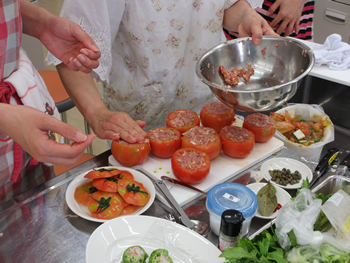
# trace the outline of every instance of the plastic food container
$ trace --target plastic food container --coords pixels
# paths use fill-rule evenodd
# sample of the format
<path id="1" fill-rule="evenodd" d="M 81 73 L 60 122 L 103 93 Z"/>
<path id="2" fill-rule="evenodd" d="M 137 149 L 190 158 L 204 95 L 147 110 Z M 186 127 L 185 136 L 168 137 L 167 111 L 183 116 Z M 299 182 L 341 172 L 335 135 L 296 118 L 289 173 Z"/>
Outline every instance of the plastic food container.
<path id="1" fill-rule="evenodd" d="M 210 226 L 213 232 L 217 235 L 219 234 L 221 218 L 223 212 L 228 209 L 234 209 L 240 211 L 245 219 L 243 222 L 241 232 L 241 236 L 248 234 L 251 221 L 257 211 L 258 205 L 256 194 L 246 186 L 240 184 L 228 182 L 229 183 L 225 183 L 219 184 L 210 189 L 207 195 L 206 206 L 210 216 Z"/>

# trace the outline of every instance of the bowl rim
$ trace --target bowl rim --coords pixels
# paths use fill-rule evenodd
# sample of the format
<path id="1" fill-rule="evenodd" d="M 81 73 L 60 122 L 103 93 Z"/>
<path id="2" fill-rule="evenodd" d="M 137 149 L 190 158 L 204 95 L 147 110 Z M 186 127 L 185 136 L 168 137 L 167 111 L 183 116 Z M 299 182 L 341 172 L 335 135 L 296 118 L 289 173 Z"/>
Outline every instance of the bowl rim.
<path id="1" fill-rule="evenodd" d="M 279 39 L 282 41 L 294 42 L 302 46 L 302 47 L 306 52 L 310 58 L 310 62 L 306 70 L 300 75 L 296 78 L 288 82 L 278 85 L 270 87 L 260 89 L 250 90 L 237 90 L 232 88 L 223 88 L 228 86 L 219 85 L 215 85 L 210 82 L 204 78 L 202 74 L 201 75 L 200 65 L 203 60 L 217 49 L 229 43 L 237 43 L 245 41 L 252 41 L 252 37 L 244 37 L 226 41 L 219 44 L 213 47 L 202 54 L 197 61 L 195 69 L 198 79 L 211 88 L 219 89 L 226 92 L 243 93 L 251 93 L 271 91 L 279 89 L 297 82 L 306 76 L 312 69 L 314 65 L 315 61 L 315 57 L 312 49 L 307 45 L 303 42 L 298 39 L 290 37 L 272 36 L 263 36 L 262 39 Z"/>

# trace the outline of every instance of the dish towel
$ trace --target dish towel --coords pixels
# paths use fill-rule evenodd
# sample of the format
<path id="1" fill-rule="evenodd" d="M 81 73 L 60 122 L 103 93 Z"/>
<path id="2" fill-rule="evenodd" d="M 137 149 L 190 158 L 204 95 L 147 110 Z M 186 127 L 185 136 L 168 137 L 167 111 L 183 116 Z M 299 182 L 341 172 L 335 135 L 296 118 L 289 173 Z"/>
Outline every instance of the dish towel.
<path id="1" fill-rule="evenodd" d="M 337 70 L 344 70 L 350 67 L 350 45 L 344 42 L 341 42 L 341 36 L 338 34 L 333 34 L 328 36 L 323 45 L 309 42 L 307 44 L 312 49 L 315 56 L 315 66 L 327 65 L 330 69 Z"/>

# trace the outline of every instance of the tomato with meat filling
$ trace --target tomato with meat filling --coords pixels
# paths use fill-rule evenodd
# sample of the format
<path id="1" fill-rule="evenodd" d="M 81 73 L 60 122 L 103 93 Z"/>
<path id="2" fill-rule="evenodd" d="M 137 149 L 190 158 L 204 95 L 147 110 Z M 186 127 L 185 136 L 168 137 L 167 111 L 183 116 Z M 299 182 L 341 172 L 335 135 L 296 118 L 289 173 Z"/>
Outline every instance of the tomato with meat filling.
<path id="1" fill-rule="evenodd" d="M 176 178 L 185 183 L 190 184 L 196 184 L 202 182 L 208 175 L 210 171 L 210 159 L 208 155 L 204 152 L 193 148 L 183 148 L 176 151 L 173 156 L 171 160 L 172 171 Z"/>
<path id="2" fill-rule="evenodd" d="M 118 181 L 118 191 L 120 195 L 124 198 L 124 200 L 130 204 L 138 206 L 143 206 L 147 204 L 151 196 L 150 195 L 149 191 L 144 187 L 142 183 L 136 181 L 125 179 L 121 179 L 119 180 Z"/>
<path id="3" fill-rule="evenodd" d="M 176 110 L 171 112 L 167 115 L 166 122 L 166 126 L 171 128 L 175 128 L 177 130 L 181 133 L 183 133 L 192 128 L 200 125 L 200 120 L 197 113 L 194 111 L 186 109 L 179 109 L 181 110 Z"/>
<path id="4" fill-rule="evenodd" d="M 150 141 L 152 154 L 160 158 L 171 158 L 174 153 L 177 150 L 181 147 L 181 133 L 177 130 L 175 128 L 163 127 L 159 127 L 154 129 L 153 129 L 148 132 L 148 137 Z"/>
<path id="5" fill-rule="evenodd" d="M 276 126 L 274 122 L 272 122 L 268 116 L 260 113 L 254 113 L 245 117 L 243 124 L 243 128 L 245 128 L 249 130 L 254 133 L 256 142 L 266 142 L 272 138 L 276 131 Z"/>
<path id="6" fill-rule="evenodd" d="M 238 158 L 244 158 L 248 156 L 252 151 L 254 147 L 255 143 L 255 135 L 250 131 L 246 129 L 241 127 L 231 126 L 227 126 L 222 129 L 220 133 L 220 137 L 222 141 L 223 147 L 222 149 L 225 154 L 231 157 Z"/>
<path id="7" fill-rule="evenodd" d="M 123 140 L 113 141 L 111 147 L 111 151 L 113 156 L 116 160 L 116 161 L 125 166 L 131 167 L 142 163 L 147 159 L 151 150 L 151 148 L 150 143 L 148 138 L 147 138 L 142 142 L 131 144 Z"/>
<path id="8" fill-rule="evenodd" d="M 203 126 L 212 128 L 218 133 L 220 133 L 220 131 L 223 127 L 227 126 L 232 125 L 235 119 L 235 114 L 233 109 L 224 104 L 220 102 L 214 101 L 216 102 L 211 102 L 204 105 L 201 110 L 200 115 L 200 119 Z"/>
<path id="9" fill-rule="evenodd" d="M 87 205 L 88 201 L 92 198 L 89 197 L 92 196 L 93 193 L 98 191 L 99 190 L 95 187 L 93 185 L 91 182 L 88 182 L 78 186 L 75 191 L 74 196 L 75 200 L 79 203 L 85 205 Z"/>
<path id="10" fill-rule="evenodd" d="M 182 148 L 186 148 L 190 147 L 207 153 L 210 159 L 211 160 L 215 158 L 219 155 L 221 151 L 222 145 L 220 138 L 218 134 L 214 129 L 207 127 L 194 127 L 188 131 L 183 134 L 182 143 Z"/>
<path id="11" fill-rule="evenodd" d="M 128 204 L 119 193 L 111 193 L 100 191 L 93 193 L 87 205 L 92 217 L 100 219 L 112 219 L 118 216 L 122 213 L 124 207 L 128 205 Z"/>

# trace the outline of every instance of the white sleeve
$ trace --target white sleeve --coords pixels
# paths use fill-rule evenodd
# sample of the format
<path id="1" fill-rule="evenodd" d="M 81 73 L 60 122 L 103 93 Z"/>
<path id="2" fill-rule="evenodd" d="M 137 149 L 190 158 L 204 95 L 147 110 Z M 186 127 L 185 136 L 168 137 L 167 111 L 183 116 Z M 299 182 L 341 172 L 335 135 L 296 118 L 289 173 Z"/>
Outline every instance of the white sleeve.
<path id="1" fill-rule="evenodd" d="M 101 57 L 99 60 L 100 66 L 93 70 L 94 73 L 94 77 L 98 77 L 101 81 L 108 81 L 108 78 L 112 64 L 111 45 L 114 40 L 119 29 L 119 27 L 125 8 L 125 0 L 65 0 L 62 8 L 60 16 L 68 19 L 80 25 L 93 39 L 95 41 L 101 52 Z M 45 62 L 48 64 L 52 64 L 56 65 L 62 62 L 59 60 L 50 53 L 49 52 Z"/>
<path id="2" fill-rule="evenodd" d="M 251 6 L 254 10 L 255 9 L 258 7 L 262 8 L 263 0 L 246 0 Z M 229 8 L 238 1 L 240 0 L 226 0 L 225 3 L 225 10 Z"/>

